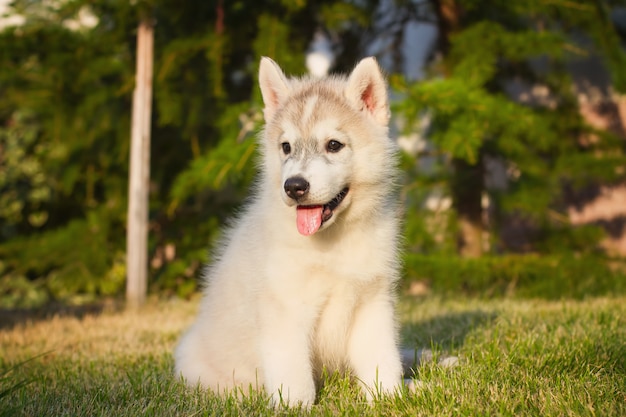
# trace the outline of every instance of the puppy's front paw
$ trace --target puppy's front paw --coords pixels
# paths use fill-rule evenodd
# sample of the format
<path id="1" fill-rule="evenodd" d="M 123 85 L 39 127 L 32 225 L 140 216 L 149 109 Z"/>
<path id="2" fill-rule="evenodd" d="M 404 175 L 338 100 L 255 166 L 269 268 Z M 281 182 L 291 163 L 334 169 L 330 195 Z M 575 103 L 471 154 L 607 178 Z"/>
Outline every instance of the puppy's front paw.
<path id="1" fill-rule="evenodd" d="M 415 379 L 409 378 L 405 378 L 404 380 L 404 384 L 407 388 L 410 393 L 414 393 L 421 389 L 424 385 L 423 381 L 419 381 Z"/>
<path id="2" fill-rule="evenodd" d="M 316 396 L 315 388 L 308 389 L 304 388 L 299 390 L 291 387 L 287 388 L 282 386 L 271 394 L 271 399 L 272 405 L 276 408 L 283 406 L 292 407 L 296 407 L 300 406 L 306 409 L 310 408 L 314 404 Z"/>

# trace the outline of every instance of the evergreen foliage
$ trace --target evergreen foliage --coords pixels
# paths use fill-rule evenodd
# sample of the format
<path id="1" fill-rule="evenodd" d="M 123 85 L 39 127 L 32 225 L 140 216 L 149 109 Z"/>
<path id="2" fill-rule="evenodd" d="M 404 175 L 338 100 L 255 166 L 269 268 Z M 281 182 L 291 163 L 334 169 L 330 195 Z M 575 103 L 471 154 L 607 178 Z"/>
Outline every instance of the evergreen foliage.
<path id="1" fill-rule="evenodd" d="M 448 44 L 439 42 L 429 69 L 430 76 L 420 82 L 405 81 L 389 66 L 393 87 L 406 98 L 394 110 L 405 117 L 407 130 L 426 114 L 431 118 L 427 147 L 432 167 L 425 173 L 423 156 L 402 155 L 409 179 L 403 191 L 407 209 L 406 231 L 409 249 L 416 253 L 454 254 L 462 209 L 427 211 L 423 203 L 437 193 L 459 199 L 467 172 L 491 158 L 502 162 L 510 173 L 507 189 L 470 188 L 469 200 L 488 192 L 496 208 L 490 236 L 501 250 L 508 249 L 497 241 L 497 231 L 513 214 L 532 220 L 535 230 L 531 250 L 553 252 L 565 249 L 588 254 L 589 242 L 600 236 L 595 228 L 573 229 L 563 220 L 563 185 L 576 188 L 595 181 L 617 181 L 624 158 L 623 142 L 605 131 L 595 131 L 581 121 L 566 64 L 590 52 L 602 57 L 616 91 L 626 91 L 625 55 L 609 15 L 615 1 L 554 2 L 478 0 L 396 2 L 395 21 L 382 28 L 374 23 L 385 11 L 380 1 L 298 0 L 224 1 L 179 3 L 170 0 L 128 1 L 69 0 L 57 2 L 13 0 L 10 10 L 22 14 L 25 24 L 0 30 L 0 227 L 0 299 L 4 306 L 34 305 L 50 300 L 73 300 L 120 293 L 125 280 L 124 256 L 131 99 L 134 84 L 136 29 L 141 16 L 151 16 L 156 24 L 150 203 L 150 282 L 153 290 L 185 296 L 196 289 L 196 277 L 223 222 L 243 200 L 256 173 L 256 135 L 261 122 L 261 100 L 256 81 L 259 57 L 266 55 L 276 59 L 288 74 L 304 74 L 305 54 L 317 30 L 328 34 L 337 55 L 333 71 L 348 71 L 377 35 L 385 38 L 395 61 L 399 60 L 403 24 L 418 17 L 437 22 L 438 11 L 445 2 L 459 12 L 460 22 L 445 33 Z M 553 104 L 532 106 L 512 100 L 505 87 L 512 78 L 528 86 L 545 85 Z M 92 25 L 79 23 L 85 14 L 94 16 Z M 581 135 L 593 135 L 594 141 L 580 141 Z"/>
<path id="2" fill-rule="evenodd" d="M 2 193 L 0 197 L 0 215 L 4 220 L 3 228 L 0 232 L 0 236 L 11 236 L 16 234 L 15 227 L 23 222 L 25 216 L 28 224 L 36 227 L 44 223 L 47 219 L 47 213 L 39 209 L 50 199 L 51 187 L 47 181 L 42 166 L 42 159 L 48 155 L 51 150 L 45 144 L 37 143 L 38 129 L 27 114 L 16 112 L 12 116 L 12 124 L 0 130 L 3 157 L 0 174 L 0 189 Z"/>
<path id="3" fill-rule="evenodd" d="M 263 54 L 277 59 L 288 73 L 304 73 L 304 52 L 323 18 L 334 17 L 333 31 L 338 36 L 368 22 L 363 11 L 369 3 L 358 6 L 336 1 L 220 1 L 183 4 L 166 0 L 140 2 L 71 0 L 55 3 L 14 0 L 10 9 L 25 17 L 25 24 L 0 31 L 0 95 L 0 238 L 0 296 L 7 306 L 38 304 L 46 300 L 62 300 L 118 293 L 123 287 L 126 208 L 131 98 L 134 80 L 135 31 L 140 16 L 150 15 L 156 22 L 150 216 L 151 286 L 160 290 L 187 294 L 195 288 L 195 277 L 206 258 L 206 247 L 217 237 L 222 222 L 242 200 L 256 172 L 254 137 L 260 122 L 260 95 L 256 86 L 257 61 Z M 80 26 L 79 15 L 90 12 L 98 22 L 92 27 Z"/>
<path id="4" fill-rule="evenodd" d="M 625 54 L 616 31 L 608 17 L 608 5 L 603 2 L 469 1 L 432 2 L 434 9 L 447 7 L 457 19 L 451 18 L 447 30 L 437 48 L 441 58 L 432 62 L 431 75 L 426 81 L 409 82 L 395 76 L 393 86 L 407 97 L 396 106 L 396 111 L 412 121 L 428 116 L 431 121 L 427 135 L 435 143 L 439 173 L 446 175 L 438 181 L 424 177 L 418 166 L 414 179 L 419 185 L 411 188 L 433 187 L 452 197 L 458 215 L 463 216 L 465 201 L 474 200 L 479 212 L 473 216 L 481 233 L 488 231 L 496 250 L 507 250 L 506 242 L 499 240 L 499 229 L 513 218 L 522 218 L 534 231 L 525 249 L 552 252 L 577 250 L 576 241 L 572 240 L 566 212 L 567 206 L 564 191 L 598 183 L 614 183 L 622 180 L 625 157 L 623 140 L 607 132 L 600 132 L 585 124 L 580 114 L 568 64 L 595 54 L 603 58 L 616 90 L 623 91 L 621 79 L 626 72 Z M 489 162 L 501 163 L 508 174 L 506 188 L 489 188 L 485 182 Z M 513 91 L 513 82 L 531 94 L 533 85 L 544 86 L 547 96 L 525 103 Z M 484 211 L 480 205 L 485 194 L 491 200 L 490 229 L 484 223 Z M 459 229 L 449 228 L 448 241 L 455 240 Z M 592 247 L 602 234 L 595 233 L 587 245 Z M 422 201 L 429 194 L 423 193 L 415 198 Z M 406 127 L 411 130 L 415 124 L 407 123 Z M 431 245 L 413 243 L 424 248 Z"/>

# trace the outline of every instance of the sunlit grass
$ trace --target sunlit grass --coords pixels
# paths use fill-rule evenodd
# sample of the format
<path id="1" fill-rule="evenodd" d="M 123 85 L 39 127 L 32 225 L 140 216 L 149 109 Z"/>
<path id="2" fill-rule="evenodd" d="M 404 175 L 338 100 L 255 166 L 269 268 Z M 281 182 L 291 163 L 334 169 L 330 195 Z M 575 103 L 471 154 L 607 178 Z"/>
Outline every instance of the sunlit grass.
<path id="1" fill-rule="evenodd" d="M 447 299 L 434 297 L 425 299 L 403 298 L 399 307 L 403 325 L 403 339 L 406 346 L 432 348 L 436 355 L 454 355 L 460 358 L 458 367 L 440 367 L 435 360 L 417 368 L 418 391 L 367 404 L 345 378 L 334 377 L 321 391 L 318 403 L 309 410 L 272 408 L 266 395 L 256 393 L 238 394 L 225 398 L 185 387 L 172 376 L 172 351 L 180 334 L 193 320 L 197 303 L 177 301 L 153 301 L 141 312 L 110 311 L 78 318 L 58 317 L 48 320 L 25 322 L 0 331 L 0 392 L 8 391 L 0 400 L 0 415 L 92 415 L 115 416 L 158 415 L 262 415 L 347 415 L 351 416 L 450 415 L 626 415 L 626 297 L 571 301 Z M 41 354 L 32 361 L 12 367 Z M 27 383 L 11 389 L 22 381 Z"/>

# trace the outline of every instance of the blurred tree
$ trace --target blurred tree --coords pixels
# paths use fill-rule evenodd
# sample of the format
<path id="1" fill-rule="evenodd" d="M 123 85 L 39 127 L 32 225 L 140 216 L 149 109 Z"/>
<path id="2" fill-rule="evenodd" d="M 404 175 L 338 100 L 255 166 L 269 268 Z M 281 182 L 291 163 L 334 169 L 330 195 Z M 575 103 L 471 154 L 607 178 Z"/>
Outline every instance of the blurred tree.
<path id="1" fill-rule="evenodd" d="M 458 222 L 459 251 L 466 256 L 475 257 L 483 253 L 486 215 L 484 200 L 487 195 L 492 206 L 490 219 L 495 230 L 510 220 L 508 213 L 533 224 L 537 230 L 530 240 L 531 248 L 549 250 L 581 249 L 567 221 L 564 185 L 579 186 L 595 181 L 617 181 L 624 162 L 624 142 L 608 132 L 590 128 L 582 119 L 568 64 L 591 54 L 598 54 L 611 75 L 614 89 L 623 93 L 626 88 L 626 57 L 619 37 L 609 17 L 610 9 L 619 2 L 591 1 L 570 2 L 435 0 L 426 2 L 401 2 L 402 6 L 436 23 L 439 35 L 432 54 L 430 78 L 413 84 L 396 78 L 395 87 L 407 95 L 397 109 L 413 122 L 427 115 L 430 119 L 428 135 L 440 153 L 439 162 L 450 167 L 440 172 L 451 175 L 447 182 Z M 489 188 L 486 183 L 494 166 L 501 169 L 505 186 Z M 587 238 L 599 235 L 579 230 Z M 587 250 L 594 248 L 587 240 Z M 506 249 L 500 240 L 498 248 Z"/>
<path id="2" fill-rule="evenodd" d="M 206 245 L 216 237 L 222 220 L 239 204 L 255 172 L 253 135 L 260 121 L 260 96 L 256 86 L 257 63 L 261 55 L 274 56 L 288 73 L 304 73 L 305 53 L 316 29 L 326 29 L 336 39 L 355 34 L 368 23 L 368 13 L 374 2 L 353 4 L 336 1 L 219 1 L 183 3 L 168 0 L 95 2 L 88 0 L 45 1 L 13 0 L 10 10 L 23 16 L 25 23 L 0 31 L 0 138 L 0 205 L 0 276 L 0 294 L 21 291 L 25 281 L 42 293 L 31 300 L 117 293 L 123 288 L 125 234 L 131 98 L 134 81 L 135 30 L 142 8 L 151 7 L 156 21 L 153 119 L 150 196 L 150 232 L 151 286 L 183 295 L 196 288 L 192 277 L 206 257 Z M 342 55 L 357 54 L 355 49 L 346 49 Z M 20 281 L 20 289 L 11 288 L 11 283 Z M 325 28 L 324 21 L 330 18 L 331 25 Z"/>
<path id="3" fill-rule="evenodd" d="M 564 2 L 445 0 L 403 1 L 222 0 L 183 3 L 171 0 L 147 0 L 142 2 L 77 0 L 51 1 L 13 0 L 11 10 L 24 16 L 24 24 L 0 30 L 0 225 L 0 298 L 7 294 L 12 303 L 120 293 L 123 287 L 131 96 L 133 87 L 137 24 L 142 7 L 152 8 L 156 24 L 150 198 L 150 284 L 153 289 L 185 295 L 195 289 L 195 276 L 224 220 L 242 200 L 255 173 L 255 141 L 251 139 L 261 123 L 261 103 L 256 81 L 259 56 L 270 55 L 290 74 L 304 73 L 306 52 L 316 32 L 326 34 L 335 55 L 333 71 L 347 71 L 363 53 L 392 52 L 395 61 L 403 60 L 401 41 L 403 23 L 423 18 L 441 26 L 441 38 L 432 54 L 428 79 L 418 84 L 393 77 L 393 85 L 407 98 L 396 109 L 412 122 L 430 114 L 429 136 L 434 145 L 428 148 L 437 162 L 431 175 L 414 176 L 405 191 L 410 208 L 424 201 L 424 190 L 449 187 L 458 215 L 469 227 L 463 241 L 471 243 L 471 228 L 483 229 L 484 207 L 478 204 L 486 193 L 497 208 L 495 219 L 504 224 L 504 213 L 524 213 L 541 228 L 533 244 L 548 247 L 580 245 L 595 235 L 575 233 L 565 227 L 555 230 L 554 219 L 561 219 L 563 183 L 582 184 L 592 179 L 614 180 L 624 145 L 606 132 L 589 128 L 581 120 L 566 63 L 595 47 L 611 72 L 616 88 L 624 90 L 623 51 L 607 13 L 613 2 Z M 433 247 L 450 249 L 451 243 L 439 244 L 438 233 L 423 217 L 410 215 L 407 222 L 409 243 L 426 251 Z M 512 79 L 530 88 L 539 85 L 549 92 L 544 104 L 524 105 L 512 99 L 507 87 Z M 482 172 L 495 160 L 508 171 L 507 188 L 494 189 L 485 184 Z M 415 159 L 405 155 L 405 167 L 415 170 Z M 580 134 L 592 132 L 594 140 L 583 141 Z M 578 41 L 579 36 L 589 39 L 589 46 Z M 478 253 L 472 243 L 465 253 Z"/>
<path id="4" fill-rule="evenodd" d="M 112 293 L 116 288 L 107 283 L 107 274 L 124 242 L 117 237 L 123 232 L 125 178 L 128 144 L 123 138 L 128 136 L 128 97 L 132 87 L 129 45 L 118 40 L 127 30 L 129 7 L 113 8 L 114 4 L 86 9 L 88 2 L 49 3 L 16 0 L 12 5 L 14 11 L 24 16 L 24 24 L 6 28 L 0 34 L 0 93 L 3 99 L 0 105 L 0 125 L 3 132 L 0 149 L 19 149 L 13 157 L 0 151 L 0 170 L 10 174 L 10 182 L 2 185 L 3 207 L 20 208 L 9 216 L 0 215 L 0 272 L 3 276 L 1 292 L 11 292 L 12 282 L 30 282 L 44 295 L 29 298 L 40 300 L 51 296 L 61 298 L 78 293 Z M 99 23 L 78 17 L 89 10 L 99 15 Z M 12 169 L 17 163 L 21 168 L 21 173 Z"/>

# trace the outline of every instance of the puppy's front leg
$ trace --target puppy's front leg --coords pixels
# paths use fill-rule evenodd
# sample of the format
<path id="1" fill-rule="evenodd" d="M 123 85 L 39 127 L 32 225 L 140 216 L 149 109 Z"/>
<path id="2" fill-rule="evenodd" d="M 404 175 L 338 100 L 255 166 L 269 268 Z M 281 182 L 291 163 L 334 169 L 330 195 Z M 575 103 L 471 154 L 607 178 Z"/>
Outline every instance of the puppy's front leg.
<path id="1" fill-rule="evenodd" d="M 401 360 L 397 342 L 397 335 L 393 304 L 387 296 L 379 296 L 361 306 L 355 315 L 348 345 L 349 360 L 356 376 L 363 386 L 368 400 L 372 400 L 377 393 L 391 393 L 400 385 L 402 372 Z"/>
<path id="2" fill-rule="evenodd" d="M 274 403 L 278 404 L 281 400 L 290 405 L 294 405 L 300 402 L 307 407 L 314 403 L 316 392 L 311 363 L 309 334 L 311 327 L 312 321 L 303 310 L 292 309 L 274 304 L 267 304 L 262 314 L 261 329 L 260 351 L 263 369 L 265 389 L 272 395 Z"/>

